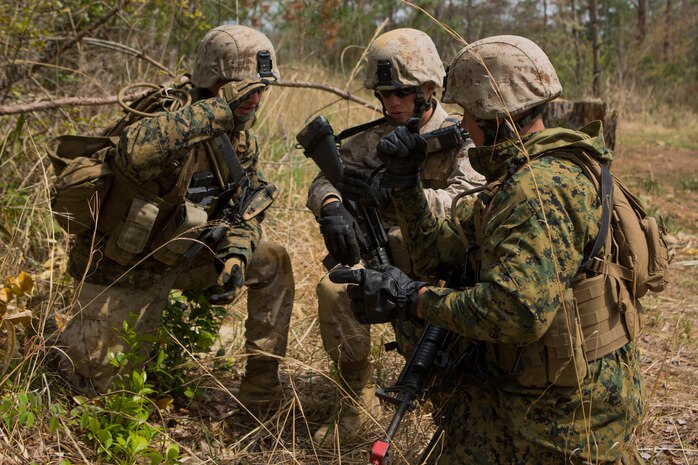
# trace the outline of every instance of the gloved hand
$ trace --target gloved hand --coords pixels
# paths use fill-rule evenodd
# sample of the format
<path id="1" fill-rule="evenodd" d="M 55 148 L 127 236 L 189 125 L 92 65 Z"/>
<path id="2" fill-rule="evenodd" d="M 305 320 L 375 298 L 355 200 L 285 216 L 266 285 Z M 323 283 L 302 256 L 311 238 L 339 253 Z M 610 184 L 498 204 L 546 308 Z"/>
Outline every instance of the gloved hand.
<path id="1" fill-rule="evenodd" d="M 232 255 L 224 260 L 216 259 L 216 267 L 219 275 L 215 292 L 209 296 L 209 302 L 216 305 L 223 304 L 228 304 L 232 302 L 238 289 L 243 286 L 245 279 L 245 262 L 240 256 Z"/>
<path id="2" fill-rule="evenodd" d="M 340 284 L 349 284 L 347 294 L 351 300 L 351 307 L 358 321 L 364 324 L 373 324 L 390 322 L 397 319 L 402 320 L 406 318 L 417 322 L 421 321 L 416 314 L 419 288 L 427 283 L 414 281 L 399 269 L 391 265 L 381 265 L 375 268 L 351 269 L 340 269 L 330 272 L 329 277 L 332 282 Z"/>
<path id="3" fill-rule="evenodd" d="M 384 208 L 389 205 L 391 196 L 391 188 L 380 187 L 380 177 L 376 176 L 371 176 L 371 170 L 360 170 L 349 167 L 345 167 L 337 186 L 344 197 L 355 201 L 366 207 L 375 208 Z"/>
<path id="4" fill-rule="evenodd" d="M 327 250 L 333 258 L 343 265 L 347 266 L 351 266 L 359 262 L 360 258 L 360 247 L 365 247 L 366 241 L 355 219 L 346 209 L 340 201 L 336 201 L 327 204 L 321 208 L 319 221 L 320 225 L 320 230 L 323 236 Z"/>
<path id="5" fill-rule="evenodd" d="M 427 155 L 427 142 L 423 137 L 406 126 L 398 126 L 381 140 L 377 146 L 378 157 L 386 168 L 381 185 L 385 187 L 396 188 L 404 188 L 416 186 L 419 174 L 419 169 Z"/>

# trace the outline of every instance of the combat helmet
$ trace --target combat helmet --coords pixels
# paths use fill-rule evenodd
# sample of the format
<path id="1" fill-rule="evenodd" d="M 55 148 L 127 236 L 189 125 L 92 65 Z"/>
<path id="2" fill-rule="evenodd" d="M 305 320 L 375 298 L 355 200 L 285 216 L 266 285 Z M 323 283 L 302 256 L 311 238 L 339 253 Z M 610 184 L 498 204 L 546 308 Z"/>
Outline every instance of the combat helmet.
<path id="1" fill-rule="evenodd" d="M 420 88 L 422 84 L 430 83 L 437 88 L 441 87 L 445 73 L 443 65 L 432 39 L 424 32 L 408 28 L 400 28 L 381 34 L 370 46 L 367 55 L 366 76 L 364 82 L 364 87 L 376 91 L 390 89 L 417 87 L 417 97 L 415 103 L 415 113 L 419 115 L 431 106 L 431 99 L 425 100 Z"/>
<path id="2" fill-rule="evenodd" d="M 508 35 L 501 35 L 478 40 L 465 47 L 457 54 L 448 70 L 443 101 L 447 103 L 457 103 L 479 120 L 480 128 L 491 127 L 494 120 L 504 120 L 505 124 L 513 122 L 520 129 L 529 123 L 542 112 L 545 103 L 559 96 L 563 91 L 555 70 L 548 57 L 539 46 L 530 40 L 523 37 Z M 516 118 L 530 111 L 534 110 L 523 118 Z"/>
<path id="3" fill-rule="evenodd" d="M 234 81 L 261 81 L 272 82 L 278 80 L 280 76 L 276 64 L 276 58 L 273 46 L 267 37 L 257 30 L 242 25 L 225 25 L 214 28 L 205 35 L 200 43 L 192 72 L 191 79 L 194 85 L 201 87 L 208 88 L 221 81 L 227 82 Z"/>

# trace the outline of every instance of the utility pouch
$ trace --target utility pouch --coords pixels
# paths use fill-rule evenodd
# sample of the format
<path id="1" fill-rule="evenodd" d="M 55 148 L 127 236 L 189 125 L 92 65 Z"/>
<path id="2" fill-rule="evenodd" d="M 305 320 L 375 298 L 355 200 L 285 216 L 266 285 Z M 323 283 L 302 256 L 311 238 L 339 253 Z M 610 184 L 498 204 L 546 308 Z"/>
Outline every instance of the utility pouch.
<path id="1" fill-rule="evenodd" d="M 134 257 L 145 249 L 159 211 L 158 205 L 147 201 L 139 197 L 135 197 L 132 202 L 130 209 L 126 218 L 117 230 L 110 236 L 105 248 L 105 255 L 111 259 L 122 265 L 127 265 Z"/>
<path id="2" fill-rule="evenodd" d="M 107 163 L 95 158 L 77 157 L 70 162 L 61 174 L 52 188 L 51 203 L 54 217 L 58 224 L 67 232 L 71 234 L 79 234 L 94 226 L 113 179 L 113 174 Z"/>
<path id="3" fill-rule="evenodd" d="M 115 144 L 112 139 L 104 137 L 61 136 L 53 139 L 49 147 L 48 154 L 57 176 L 51 188 L 51 204 L 54 218 L 65 231 L 71 234 L 80 234 L 93 226 L 110 188 L 114 174 L 105 159 L 107 152 Z"/>
<path id="4" fill-rule="evenodd" d="M 200 232 L 197 228 L 205 225 L 208 219 L 207 212 L 201 207 L 186 200 L 183 206 L 179 207 L 162 229 L 160 234 L 154 245 L 155 253 L 154 251 L 153 258 L 167 265 L 174 265 L 177 261 L 193 244 L 195 239 L 199 236 Z"/>

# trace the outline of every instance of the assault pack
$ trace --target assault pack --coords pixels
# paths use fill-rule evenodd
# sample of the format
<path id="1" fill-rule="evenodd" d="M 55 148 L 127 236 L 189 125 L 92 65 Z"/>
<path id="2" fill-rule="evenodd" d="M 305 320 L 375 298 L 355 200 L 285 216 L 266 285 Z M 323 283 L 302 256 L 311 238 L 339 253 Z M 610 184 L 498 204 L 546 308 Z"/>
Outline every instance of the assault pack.
<path id="1" fill-rule="evenodd" d="M 587 376 L 587 364 L 611 353 L 637 338 L 642 326 L 640 299 L 649 291 L 658 292 L 665 290 L 668 277 L 669 254 L 663 224 L 648 214 L 637 197 L 631 193 L 621 181 L 611 173 L 608 166 L 584 150 L 567 147 L 537 154 L 533 159 L 550 156 L 567 159 L 579 166 L 596 187 L 602 203 L 602 216 L 598 235 L 573 281 L 571 289 L 564 297 L 564 304 L 556 315 L 550 328 L 541 339 L 525 347 L 519 347 L 502 344 L 488 344 L 489 355 L 499 367 L 515 376 L 522 385 L 544 387 L 551 384 L 558 386 L 575 387 Z M 477 243 L 481 243 L 490 212 L 488 206 L 482 199 L 492 199 L 502 183 L 498 181 L 488 186 L 478 202 L 480 211 L 476 229 Z M 510 170 L 509 177 L 527 165 L 523 164 Z"/>
<path id="2" fill-rule="evenodd" d="M 154 249 L 153 258 L 167 265 L 173 265 L 184 253 L 191 259 L 202 247 L 215 244 L 228 228 L 223 224 L 206 228 L 208 221 L 212 219 L 230 223 L 249 220 L 266 209 L 278 195 L 274 184 L 265 183 L 253 187 L 237 157 L 239 153 L 244 153 L 254 141 L 245 131 L 237 132 L 234 145 L 226 133 L 204 142 L 205 154 L 190 157 L 184 162 L 174 187 L 162 197 L 137 183 L 119 169 L 111 160 L 123 129 L 142 119 L 164 112 L 177 111 L 195 100 L 211 97 L 205 89 L 193 89 L 185 79 L 180 87 L 173 89 L 150 84 L 134 84 L 121 90 L 117 100 L 127 113 L 100 136 L 61 136 L 53 140 L 48 153 L 57 176 L 50 193 L 54 219 L 69 234 L 80 234 L 93 228 L 108 237 L 104 250 L 104 255 L 122 265 L 126 265 L 141 252 Z M 124 104 L 124 94 L 135 87 L 149 87 L 148 91 L 130 105 Z M 230 179 L 226 182 L 210 171 L 202 171 L 204 166 L 210 166 L 215 157 L 214 166 L 225 165 Z"/>

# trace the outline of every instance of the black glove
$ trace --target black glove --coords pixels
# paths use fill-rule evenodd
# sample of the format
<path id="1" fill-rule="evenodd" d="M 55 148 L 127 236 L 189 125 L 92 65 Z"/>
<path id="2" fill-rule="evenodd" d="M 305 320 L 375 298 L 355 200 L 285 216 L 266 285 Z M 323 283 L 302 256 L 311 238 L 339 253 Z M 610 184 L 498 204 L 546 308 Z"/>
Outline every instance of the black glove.
<path id="1" fill-rule="evenodd" d="M 401 321 L 407 318 L 416 322 L 422 321 L 416 315 L 419 288 L 427 283 L 414 281 L 399 269 L 391 265 L 380 265 L 376 268 L 350 269 L 341 269 L 332 271 L 329 275 L 330 281 L 340 284 L 349 284 L 347 294 L 351 300 L 351 307 L 358 321 L 364 324 L 373 324 L 390 322 L 397 319 Z"/>
<path id="2" fill-rule="evenodd" d="M 405 126 L 398 126 L 381 140 L 377 146 L 378 157 L 387 169 L 382 181 L 382 187 L 401 188 L 414 187 L 418 183 L 419 169 L 427 155 L 427 141 L 417 133 Z"/>
<path id="3" fill-rule="evenodd" d="M 208 296 L 209 302 L 217 305 L 224 304 L 228 304 L 232 302 L 239 288 L 243 286 L 245 279 L 244 275 L 245 269 L 245 261 L 237 255 L 233 255 L 224 260 L 216 259 L 216 268 L 219 275 L 217 285 L 214 289 L 212 294 Z"/>
<path id="4" fill-rule="evenodd" d="M 347 266 L 351 266 L 359 262 L 361 258 L 360 252 L 361 248 L 366 246 L 365 239 L 355 219 L 346 209 L 340 201 L 336 201 L 323 206 L 321 209 L 319 221 L 320 225 L 320 230 L 323 236 L 327 250 L 333 258 L 343 265 Z"/>
<path id="5" fill-rule="evenodd" d="M 368 170 L 358 170 L 347 166 L 343 171 L 337 186 L 344 197 L 355 201 L 366 207 L 375 208 L 384 208 L 389 205 L 391 196 L 391 189 L 379 186 L 381 181 L 380 176 L 372 176 L 372 171 Z"/>

